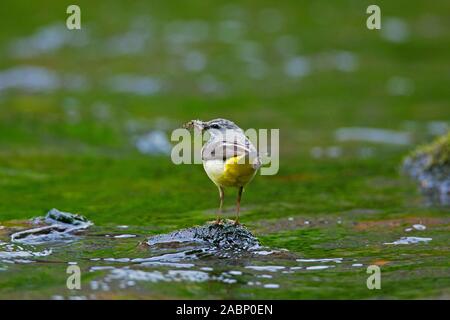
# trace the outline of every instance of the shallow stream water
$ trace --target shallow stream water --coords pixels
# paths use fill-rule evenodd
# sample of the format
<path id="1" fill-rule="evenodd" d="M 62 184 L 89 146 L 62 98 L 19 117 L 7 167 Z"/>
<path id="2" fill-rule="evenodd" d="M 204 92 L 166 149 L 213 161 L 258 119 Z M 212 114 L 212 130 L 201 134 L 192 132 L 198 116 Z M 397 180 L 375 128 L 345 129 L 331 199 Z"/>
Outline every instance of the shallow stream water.
<path id="1" fill-rule="evenodd" d="M 158 238 L 148 241 L 148 236 L 155 233 L 153 229 L 129 226 L 93 227 L 71 236 L 36 244 L 25 244 L 11 243 L 7 237 L 11 232 L 29 227 L 29 221 L 2 228 L 0 247 L 0 281 L 6 285 L 1 290 L 2 294 L 11 297 L 28 297 L 50 299 L 166 298 L 290 298 L 363 297 L 377 296 L 382 297 L 399 297 L 420 294 L 414 289 L 414 281 L 423 280 L 423 286 L 438 296 L 446 294 L 437 287 L 428 287 L 428 282 L 442 278 L 442 284 L 448 283 L 449 269 L 445 256 L 448 252 L 448 244 L 446 239 L 450 218 L 428 218 L 419 223 L 414 223 L 414 218 L 376 220 L 369 222 L 351 221 L 352 213 L 348 213 L 346 218 L 324 217 L 308 220 L 298 217 L 286 219 L 287 221 L 268 221 L 254 226 L 264 234 L 267 228 L 274 230 L 284 223 L 292 226 L 277 236 L 290 242 L 290 248 L 274 247 L 263 245 L 270 242 L 270 234 L 261 237 L 263 244 L 247 250 L 223 249 L 197 242 L 168 242 Z M 387 275 L 382 274 L 382 290 L 376 291 L 367 289 L 368 265 L 378 265 Z M 79 265 L 81 273 L 81 290 L 69 290 L 66 281 L 72 275 L 66 271 L 70 265 Z M 14 292 L 14 281 L 30 281 L 28 292 Z M 329 241 L 323 243 L 316 238 L 321 232 Z M 340 238 L 332 241 L 333 233 Z"/>

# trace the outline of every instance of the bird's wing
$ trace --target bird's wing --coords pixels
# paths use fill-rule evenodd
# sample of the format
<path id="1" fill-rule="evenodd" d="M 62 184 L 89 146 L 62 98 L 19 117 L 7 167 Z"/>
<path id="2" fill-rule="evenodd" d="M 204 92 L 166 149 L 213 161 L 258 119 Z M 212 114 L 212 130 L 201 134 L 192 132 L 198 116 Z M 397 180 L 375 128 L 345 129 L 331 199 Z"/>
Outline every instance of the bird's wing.
<path id="1" fill-rule="evenodd" d="M 245 155 L 249 154 L 249 149 L 245 147 L 246 146 L 236 142 L 230 142 L 215 141 L 208 143 L 203 147 L 202 152 L 202 160 L 213 160 L 218 159 L 225 160 L 233 157 Z"/>
<path id="2" fill-rule="evenodd" d="M 250 141 L 244 136 L 237 139 L 230 139 L 226 140 L 220 139 L 215 139 L 207 143 L 202 149 L 202 160 L 224 160 L 224 161 L 233 157 L 241 157 L 246 159 L 243 159 L 244 163 L 253 163 L 254 159 L 258 158 L 256 149 Z"/>

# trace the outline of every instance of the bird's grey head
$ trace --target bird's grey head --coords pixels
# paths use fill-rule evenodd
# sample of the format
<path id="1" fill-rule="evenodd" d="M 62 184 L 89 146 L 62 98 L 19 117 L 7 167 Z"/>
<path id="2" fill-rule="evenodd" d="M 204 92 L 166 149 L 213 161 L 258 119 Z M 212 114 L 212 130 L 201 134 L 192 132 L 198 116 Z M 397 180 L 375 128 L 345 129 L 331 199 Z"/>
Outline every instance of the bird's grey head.
<path id="1" fill-rule="evenodd" d="M 196 128 L 202 131 L 211 129 L 214 130 L 240 130 L 240 129 L 235 123 L 231 121 L 226 119 L 218 118 L 219 119 L 214 119 L 209 121 L 193 120 L 192 120 L 182 126 L 185 128 Z"/>

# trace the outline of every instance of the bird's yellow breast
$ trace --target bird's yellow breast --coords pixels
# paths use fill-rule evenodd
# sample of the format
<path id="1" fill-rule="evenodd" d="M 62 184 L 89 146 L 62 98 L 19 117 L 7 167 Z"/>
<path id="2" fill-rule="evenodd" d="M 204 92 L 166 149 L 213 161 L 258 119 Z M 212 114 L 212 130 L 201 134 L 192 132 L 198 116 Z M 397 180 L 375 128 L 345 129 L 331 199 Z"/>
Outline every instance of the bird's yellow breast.
<path id="1" fill-rule="evenodd" d="M 239 163 L 242 156 L 238 156 L 227 159 L 226 161 L 216 159 L 212 160 L 208 160 L 204 161 L 203 165 L 206 172 L 210 179 L 217 185 L 224 187 L 239 187 L 244 186 L 251 181 L 254 176 L 256 172 L 252 164 L 248 163 Z"/>

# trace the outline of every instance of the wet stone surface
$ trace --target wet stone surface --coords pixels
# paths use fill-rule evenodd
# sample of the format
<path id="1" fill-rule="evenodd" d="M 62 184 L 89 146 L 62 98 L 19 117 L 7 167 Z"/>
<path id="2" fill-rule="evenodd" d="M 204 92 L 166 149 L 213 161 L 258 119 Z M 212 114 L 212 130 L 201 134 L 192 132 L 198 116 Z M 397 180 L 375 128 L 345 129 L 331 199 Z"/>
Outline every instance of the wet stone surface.
<path id="1" fill-rule="evenodd" d="M 71 240 L 76 233 L 86 229 L 94 224 L 84 217 L 79 215 L 60 211 L 56 209 L 51 209 L 46 216 L 33 219 L 31 223 L 37 227 L 13 233 L 11 236 L 11 241 L 16 243 L 31 244 L 37 244 L 63 240 Z"/>
<path id="2" fill-rule="evenodd" d="M 245 227 L 241 225 L 235 225 L 231 222 L 227 221 L 226 222 L 219 224 L 212 223 L 180 230 L 167 234 L 159 235 L 149 238 L 147 244 L 150 246 L 161 244 L 192 242 L 200 243 L 208 245 L 218 249 L 231 249 L 248 251 L 249 250 L 254 250 L 260 247 L 259 240 Z"/>

